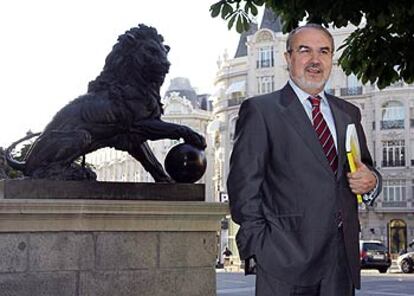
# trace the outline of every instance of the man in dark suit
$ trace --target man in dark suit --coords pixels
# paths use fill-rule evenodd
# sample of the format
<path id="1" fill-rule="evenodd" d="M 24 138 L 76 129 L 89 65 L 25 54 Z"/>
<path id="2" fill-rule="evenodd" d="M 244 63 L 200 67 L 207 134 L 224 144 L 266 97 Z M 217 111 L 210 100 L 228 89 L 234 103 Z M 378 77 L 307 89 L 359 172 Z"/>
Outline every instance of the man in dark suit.
<path id="1" fill-rule="evenodd" d="M 241 104 L 235 135 L 235 142 L 230 162 L 230 171 L 227 183 L 232 219 L 241 226 L 236 238 L 241 259 L 257 262 L 256 295 L 265 296 L 309 295 L 328 296 L 354 296 L 354 288 L 360 288 L 359 235 L 358 207 L 356 194 L 362 194 L 365 202 L 371 204 L 381 190 L 381 176 L 373 167 L 361 123 L 361 115 L 358 108 L 343 100 L 325 93 L 324 86 L 331 72 L 334 44 L 331 34 L 324 28 L 315 24 L 308 24 L 294 30 L 289 34 L 285 56 L 289 68 L 290 80 L 281 90 L 246 100 Z M 349 173 L 345 150 L 345 136 L 347 124 L 355 124 L 361 148 L 361 162 L 357 162 L 357 172 Z"/>

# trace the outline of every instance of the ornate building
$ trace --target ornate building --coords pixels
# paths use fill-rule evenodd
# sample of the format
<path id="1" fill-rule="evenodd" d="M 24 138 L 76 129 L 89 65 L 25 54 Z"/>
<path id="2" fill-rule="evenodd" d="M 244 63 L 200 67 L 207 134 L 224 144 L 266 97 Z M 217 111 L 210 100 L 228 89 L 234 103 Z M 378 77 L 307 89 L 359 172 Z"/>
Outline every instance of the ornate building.
<path id="1" fill-rule="evenodd" d="M 337 64 L 342 52 L 335 52 L 331 76 L 326 86 L 326 92 L 339 96 L 359 107 L 362 113 L 363 123 L 370 150 L 374 159 L 376 168 L 382 173 L 384 181 L 383 191 L 372 208 L 360 207 L 361 239 L 377 239 L 383 241 L 388 246 L 391 253 L 396 254 L 414 239 L 414 123 L 414 85 L 399 83 L 380 91 L 375 85 L 362 85 L 354 75 L 347 76 Z M 282 33 L 279 19 L 266 9 L 260 27 L 252 26 L 249 32 L 242 34 L 234 58 L 228 58 L 227 53 L 218 62 L 219 67 L 215 81 L 216 91 L 213 101 L 213 120 L 209 129 L 214 139 L 214 192 L 215 200 L 220 201 L 227 196 L 225 180 L 229 169 L 229 160 L 233 144 L 233 136 L 240 103 L 249 97 L 274 91 L 284 86 L 289 77 L 284 56 L 287 35 Z M 228 225 L 228 244 L 233 254 L 233 260 L 236 265 L 239 257 L 234 239 L 238 227 L 234 223 L 222 223 Z M 353 26 L 340 29 L 331 30 L 337 47 L 354 30 Z"/>

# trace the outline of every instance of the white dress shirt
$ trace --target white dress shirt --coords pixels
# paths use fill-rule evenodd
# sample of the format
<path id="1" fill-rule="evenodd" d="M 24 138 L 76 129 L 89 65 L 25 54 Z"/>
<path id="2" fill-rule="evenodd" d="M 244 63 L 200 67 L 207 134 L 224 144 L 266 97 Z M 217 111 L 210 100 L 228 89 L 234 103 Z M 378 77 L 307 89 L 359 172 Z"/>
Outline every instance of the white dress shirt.
<path id="1" fill-rule="evenodd" d="M 334 119 L 327 99 L 325 95 L 324 90 L 318 94 L 321 99 L 320 109 L 324 119 L 325 120 L 332 135 L 335 145 L 335 146 L 338 151 L 337 142 L 337 137 Z M 303 106 L 305 111 L 309 118 L 311 122 L 313 122 L 312 117 L 312 104 L 308 98 L 313 96 L 307 93 L 301 89 L 289 78 L 289 83 L 292 88 Z"/>

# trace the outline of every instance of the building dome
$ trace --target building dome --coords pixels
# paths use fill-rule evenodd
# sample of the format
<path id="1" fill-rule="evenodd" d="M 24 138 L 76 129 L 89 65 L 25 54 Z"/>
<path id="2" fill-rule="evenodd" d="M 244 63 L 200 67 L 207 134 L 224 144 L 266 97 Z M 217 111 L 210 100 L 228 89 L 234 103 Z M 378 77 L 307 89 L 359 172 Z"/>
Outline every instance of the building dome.
<path id="1" fill-rule="evenodd" d="M 170 80 L 170 84 L 164 96 L 166 98 L 172 93 L 178 93 L 178 96 L 182 97 L 190 101 L 193 107 L 197 109 L 208 110 L 212 109 L 211 103 L 208 99 L 210 94 L 197 94 L 194 88 L 192 87 L 189 79 L 184 77 L 177 77 Z"/>
<path id="2" fill-rule="evenodd" d="M 170 84 L 165 94 L 166 98 L 170 93 L 175 92 L 179 93 L 180 96 L 185 98 L 189 100 L 193 103 L 193 105 L 197 103 L 197 96 L 196 92 L 193 87 L 192 87 L 189 79 L 184 77 L 177 77 L 170 80 Z"/>

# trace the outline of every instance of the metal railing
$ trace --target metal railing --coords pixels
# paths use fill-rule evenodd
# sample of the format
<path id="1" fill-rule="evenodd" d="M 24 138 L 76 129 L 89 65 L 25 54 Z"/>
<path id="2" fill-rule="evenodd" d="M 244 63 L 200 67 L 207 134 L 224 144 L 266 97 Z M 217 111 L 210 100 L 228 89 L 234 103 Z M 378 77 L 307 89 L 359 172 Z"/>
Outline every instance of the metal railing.
<path id="1" fill-rule="evenodd" d="M 408 205 L 407 201 L 382 201 L 381 203 L 381 207 L 384 208 L 407 208 L 408 206 Z"/>
<path id="2" fill-rule="evenodd" d="M 341 88 L 340 91 L 340 95 L 343 96 L 350 96 L 361 95 L 362 93 L 362 86 L 357 86 L 359 87 L 355 87 Z"/>
<path id="3" fill-rule="evenodd" d="M 382 163 L 382 167 L 401 167 L 405 166 L 405 160 L 397 160 L 389 161 L 383 160 Z"/>
<path id="4" fill-rule="evenodd" d="M 236 98 L 232 98 L 228 99 L 228 107 L 239 105 L 244 101 L 245 97 L 238 97 Z"/>
<path id="5" fill-rule="evenodd" d="M 401 120 L 381 120 L 380 125 L 381 123 L 381 128 L 382 130 L 387 129 L 403 129 L 404 127 L 404 121 L 403 119 Z"/>

